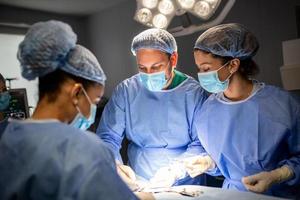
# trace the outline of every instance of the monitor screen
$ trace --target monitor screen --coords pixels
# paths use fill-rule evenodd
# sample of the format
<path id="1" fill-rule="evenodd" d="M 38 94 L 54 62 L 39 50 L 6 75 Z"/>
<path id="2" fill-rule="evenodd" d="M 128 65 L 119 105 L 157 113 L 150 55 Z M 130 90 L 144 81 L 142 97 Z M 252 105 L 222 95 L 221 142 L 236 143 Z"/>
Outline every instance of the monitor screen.
<path id="1" fill-rule="evenodd" d="M 20 88 L 16 89 L 11 89 L 10 88 L 9 93 L 11 96 L 9 106 L 4 112 L 6 117 L 8 117 L 16 119 L 25 119 L 29 117 L 29 110 L 27 96 L 26 89 L 24 88 Z"/>

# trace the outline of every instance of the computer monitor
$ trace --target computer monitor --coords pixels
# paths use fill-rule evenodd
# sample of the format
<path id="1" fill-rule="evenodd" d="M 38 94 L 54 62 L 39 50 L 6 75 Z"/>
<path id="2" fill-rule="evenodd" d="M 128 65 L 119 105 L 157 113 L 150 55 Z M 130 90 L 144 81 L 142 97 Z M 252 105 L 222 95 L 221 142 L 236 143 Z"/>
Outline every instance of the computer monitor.
<path id="1" fill-rule="evenodd" d="M 11 89 L 10 88 L 9 93 L 11 96 L 9 107 L 5 111 L 5 115 L 8 117 L 16 119 L 25 119 L 29 117 L 29 110 L 27 97 L 27 93 L 25 88 L 20 88 L 16 89 Z"/>

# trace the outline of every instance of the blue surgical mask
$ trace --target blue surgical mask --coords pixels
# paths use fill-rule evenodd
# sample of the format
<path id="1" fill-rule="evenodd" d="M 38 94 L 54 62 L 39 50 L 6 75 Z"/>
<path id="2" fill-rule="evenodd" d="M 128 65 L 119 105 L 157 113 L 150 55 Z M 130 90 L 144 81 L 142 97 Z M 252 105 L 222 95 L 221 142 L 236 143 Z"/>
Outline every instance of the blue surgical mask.
<path id="1" fill-rule="evenodd" d="M 90 98 L 89 97 L 83 87 L 82 89 L 84 94 L 88 100 L 90 104 L 90 116 L 87 118 L 82 114 L 78 106 L 76 106 L 76 108 L 78 111 L 77 115 L 75 117 L 71 123 L 69 124 L 72 126 L 78 128 L 82 130 L 86 130 L 94 123 L 97 109 L 97 106 L 91 102 Z"/>
<path id="2" fill-rule="evenodd" d="M 0 111 L 3 111 L 8 108 L 10 101 L 11 97 L 8 91 L 7 91 L 0 93 Z"/>
<path id="3" fill-rule="evenodd" d="M 232 74 L 224 81 L 220 81 L 218 75 L 218 71 L 228 64 L 228 62 L 221 67 L 217 70 L 208 72 L 198 73 L 198 79 L 202 88 L 211 93 L 216 93 L 223 92 L 228 88 L 229 84 L 229 78 L 230 78 Z"/>
<path id="4" fill-rule="evenodd" d="M 163 71 L 161 72 L 153 73 L 149 74 L 141 72 L 139 74 L 139 78 L 141 82 L 145 87 L 151 91 L 159 91 L 163 89 L 167 82 L 167 80 L 165 76 L 165 71 Z"/>

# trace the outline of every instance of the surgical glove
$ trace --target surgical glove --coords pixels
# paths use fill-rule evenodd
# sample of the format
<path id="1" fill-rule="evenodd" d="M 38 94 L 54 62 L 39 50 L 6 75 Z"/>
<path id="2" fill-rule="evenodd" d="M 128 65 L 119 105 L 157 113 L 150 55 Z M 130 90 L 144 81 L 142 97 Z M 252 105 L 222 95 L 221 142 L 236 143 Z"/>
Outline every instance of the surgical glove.
<path id="1" fill-rule="evenodd" d="M 194 156 L 183 160 L 187 173 L 193 178 L 208 171 L 209 170 L 214 169 L 216 166 L 215 162 L 212 160 L 210 156 L 206 155 L 207 156 Z"/>
<path id="2" fill-rule="evenodd" d="M 125 182 L 132 191 L 137 190 L 138 186 L 139 187 L 136 181 L 136 176 L 134 172 L 129 166 L 120 164 L 117 164 L 117 171 L 122 180 Z"/>
<path id="3" fill-rule="evenodd" d="M 243 176 L 242 181 L 245 187 L 250 191 L 257 193 L 262 193 L 268 190 L 272 185 L 280 183 L 288 180 L 294 176 L 294 172 L 287 166 L 283 166 L 281 167 L 276 169 L 269 172 L 262 172 L 255 174 L 251 176 L 244 177 Z"/>
<path id="4" fill-rule="evenodd" d="M 152 193 L 144 192 L 134 192 L 135 195 L 141 200 L 155 200 L 155 199 Z"/>
<path id="5" fill-rule="evenodd" d="M 183 165 L 179 164 L 172 164 L 172 165 L 165 167 L 160 168 L 150 180 L 150 187 L 171 187 L 176 181 L 177 180 L 185 177 L 186 172 Z"/>

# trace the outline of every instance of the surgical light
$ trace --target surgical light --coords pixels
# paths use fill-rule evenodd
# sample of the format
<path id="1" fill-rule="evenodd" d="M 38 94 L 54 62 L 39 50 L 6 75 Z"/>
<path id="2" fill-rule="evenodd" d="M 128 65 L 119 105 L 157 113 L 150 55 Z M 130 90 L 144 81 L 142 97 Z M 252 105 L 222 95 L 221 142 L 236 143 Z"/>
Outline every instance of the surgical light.
<path id="1" fill-rule="evenodd" d="M 158 2 L 158 0 L 142 0 L 142 5 L 147 8 L 152 9 L 156 7 Z"/>
<path id="2" fill-rule="evenodd" d="M 139 21 L 143 23 L 147 23 L 147 22 L 151 21 L 152 17 L 152 13 L 149 9 L 145 8 L 143 8 L 139 10 L 137 14 L 137 17 Z"/>
<path id="3" fill-rule="evenodd" d="M 158 9 L 161 13 L 166 15 L 170 14 L 175 10 L 174 7 L 174 6 L 171 0 L 161 0 L 158 5 Z"/>
<path id="4" fill-rule="evenodd" d="M 199 1 L 195 4 L 194 9 L 194 11 L 199 17 L 206 18 L 208 17 L 211 11 L 211 9 L 210 4 L 206 1 L 202 0 L 204 1 Z"/>
<path id="5" fill-rule="evenodd" d="M 177 0 L 180 5 L 183 9 L 192 9 L 195 3 L 195 0 Z"/>
<path id="6" fill-rule="evenodd" d="M 207 0 L 205 1 L 211 4 L 217 4 L 218 2 L 218 0 Z"/>
<path id="7" fill-rule="evenodd" d="M 190 34 L 200 30 L 204 30 L 208 28 L 218 24 L 222 22 L 229 11 L 232 7 L 236 0 L 141 0 L 136 0 L 137 4 L 136 12 L 134 18 L 137 21 L 149 27 L 154 27 L 158 28 L 167 29 L 172 20 L 176 15 L 188 20 L 182 20 L 183 25 L 173 28 L 169 30 L 173 35 L 178 36 Z M 192 24 L 188 14 L 191 14 L 198 18 L 202 19 L 202 24 L 197 26 Z M 221 1 L 225 1 L 226 3 L 222 9 L 218 9 L 220 6 Z M 217 9 L 220 10 L 219 15 L 213 19 L 212 16 L 216 13 Z"/>
<path id="8" fill-rule="evenodd" d="M 167 17 L 165 15 L 161 14 L 158 14 L 154 16 L 153 21 L 153 25 L 158 28 L 166 28 L 166 27 L 168 23 Z"/>

